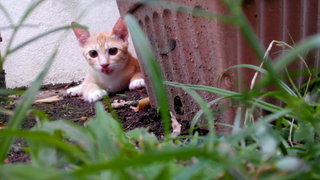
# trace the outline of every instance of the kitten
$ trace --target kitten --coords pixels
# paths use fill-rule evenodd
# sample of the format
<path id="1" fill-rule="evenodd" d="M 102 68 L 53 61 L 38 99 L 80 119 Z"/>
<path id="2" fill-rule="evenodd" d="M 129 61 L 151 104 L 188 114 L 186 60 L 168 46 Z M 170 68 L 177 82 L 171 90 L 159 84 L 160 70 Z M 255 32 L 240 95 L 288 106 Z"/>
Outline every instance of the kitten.
<path id="1" fill-rule="evenodd" d="M 141 87 L 145 87 L 145 82 L 143 78 L 139 67 L 138 60 L 131 55 L 128 50 L 128 32 L 125 23 L 120 17 L 110 33 L 106 32 L 103 32 L 92 35 L 90 35 L 89 31 L 78 27 L 81 26 L 75 22 L 71 22 L 74 27 L 73 31 L 79 43 L 83 50 L 83 55 L 91 67 L 84 80 L 80 85 L 68 89 L 67 93 L 73 96 L 82 95 L 84 100 L 90 102 L 94 102 L 101 99 L 105 94 L 119 91 L 129 87 L 130 90 L 136 89 Z"/>

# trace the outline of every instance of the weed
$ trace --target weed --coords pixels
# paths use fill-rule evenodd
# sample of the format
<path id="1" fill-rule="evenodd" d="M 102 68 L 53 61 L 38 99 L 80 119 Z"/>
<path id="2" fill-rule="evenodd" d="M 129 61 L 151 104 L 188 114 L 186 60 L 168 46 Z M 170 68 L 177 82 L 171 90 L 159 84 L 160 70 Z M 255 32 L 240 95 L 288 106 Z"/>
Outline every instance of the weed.
<path id="1" fill-rule="evenodd" d="M 30 164 L 24 164 L 0 165 L 0 177 L 4 179 L 173 179 L 291 179 L 320 179 L 320 174 L 318 170 L 320 146 L 318 140 L 320 129 L 320 110 L 318 101 L 310 101 L 306 100 L 312 82 L 319 81 L 310 79 L 301 94 L 298 88 L 291 88 L 277 74 L 291 63 L 304 52 L 320 46 L 320 36 L 314 36 L 305 40 L 289 50 L 277 59 L 275 64 L 271 65 L 246 21 L 241 11 L 241 1 L 224 1 L 231 11 L 231 16 L 225 17 L 201 9 L 189 11 L 190 8 L 177 4 L 169 4 L 169 8 L 180 6 L 179 10 L 196 15 L 219 20 L 237 25 L 255 52 L 263 66 L 239 65 L 229 68 L 251 68 L 262 74 L 260 78 L 254 78 L 250 92 L 241 93 L 208 86 L 185 84 L 173 82 L 163 82 L 161 74 L 149 44 L 134 17 L 127 15 L 125 20 L 144 64 L 151 79 L 163 121 L 165 140 L 159 140 L 145 129 L 136 129 L 125 133 L 115 116 L 105 112 L 101 103 L 96 103 L 96 118 L 86 122 L 84 127 L 65 121 L 48 121 L 45 117 L 31 130 L 22 130 L 18 128 L 27 112 L 32 100 L 52 62 L 57 51 L 55 50 L 41 73 L 24 94 L 20 104 L 16 107 L 7 127 L 0 131 L 0 163 L 5 158 L 13 138 L 20 137 L 28 141 L 28 150 L 32 160 Z M 201 109 L 196 115 L 191 123 L 190 134 L 182 137 L 169 137 L 169 110 L 164 89 L 166 85 L 183 89 L 199 103 Z M 249 106 L 239 107 L 233 124 L 228 126 L 232 127 L 232 133 L 228 136 L 217 136 L 214 129 L 213 115 L 210 106 L 224 99 L 236 99 Z M 191 132 L 201 114 L 205 115 L 209 124 L 209 133 L 205 136 L 200 136 Z M 203 91 L 220 95 L 220 97 L 212 102 L 206 102 L 198 95 L 197 91 Z M 22 26 L 25 19 L 41 0 L 29 7 L 24 17 L 17 26 L 13 26 L 17 30 Z M 280 107 L 264 101 L 262 97 L 271 97 L 281 101 L 284 105 Z M 264 92 L 260 90 L 271 83 L 275 83 L 278 87 L 277 91 Z M 242 126 L 241 108 L 245 108 L 247 123 Z M 253 113 L 261 109 L 269 112 L 261 117 L 255 117 Z M 168 6 L 159 1 L 144 1 L 152 5 Z M 19 48 L 13 48 L 9 46 L 5 58 Z M 10 17 L 1 5 L 0 10 Z M 310 92 L 317 94 L 319 89 Z M 8 93 L 4 89 L 1 94 Z"/>

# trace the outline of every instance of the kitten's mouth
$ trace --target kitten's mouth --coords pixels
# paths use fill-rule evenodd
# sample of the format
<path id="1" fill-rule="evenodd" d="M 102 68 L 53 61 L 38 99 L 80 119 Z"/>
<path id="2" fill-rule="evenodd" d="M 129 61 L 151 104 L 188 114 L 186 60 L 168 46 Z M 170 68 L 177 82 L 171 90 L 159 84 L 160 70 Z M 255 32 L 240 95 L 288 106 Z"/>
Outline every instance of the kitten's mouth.
<path id="1" fill-rule="evenodd" d="M 101 68 L 100 72 L 101 71 L 103 73 L 108 74 L 112 73 L 112 70 L 108 67 L 104 68 Z"/>

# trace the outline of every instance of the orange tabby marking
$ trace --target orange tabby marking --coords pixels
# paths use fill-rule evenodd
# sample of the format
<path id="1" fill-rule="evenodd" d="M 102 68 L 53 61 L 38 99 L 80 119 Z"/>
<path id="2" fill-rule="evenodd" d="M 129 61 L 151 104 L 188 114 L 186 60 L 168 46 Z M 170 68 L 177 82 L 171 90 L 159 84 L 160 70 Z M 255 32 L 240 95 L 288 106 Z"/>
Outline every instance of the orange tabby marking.
<path id="1" fill-rule="evenodd" d="M 73 31 L 78 40 L 79 43 L 83 50 L 83 55 L 91 67 L 84 80 L 80 85 L 68 89 L 66 93 L 73 95 L 82 95 L 84 99 L 89 102 L 94 102 L 100 99 L 109 92 L 116 92 L 129 87 L 130 91 L 131 90 L 146 86 L 141 73 L 137 59 L 128 52 L 128 32 L 125 23 L 120 17 L 112 29 L 112 32 L 103 32 L 92 35 L 87 30 L 75 27 Z M 78 26 L 80 25 L 74 22 L 71 25 Z"/>

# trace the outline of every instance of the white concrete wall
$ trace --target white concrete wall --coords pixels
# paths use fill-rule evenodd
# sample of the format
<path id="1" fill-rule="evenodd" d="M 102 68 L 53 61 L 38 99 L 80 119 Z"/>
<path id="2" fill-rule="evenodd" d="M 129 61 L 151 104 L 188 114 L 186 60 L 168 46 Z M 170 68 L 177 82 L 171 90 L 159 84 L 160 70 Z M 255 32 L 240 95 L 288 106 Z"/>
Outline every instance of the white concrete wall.
<path id="1" fill-rule="evenodd" d="M 88 66 L 83 57 L 79 46 L 71 30 L 60 32 L 41 39 L 27 46 L 8 57 L 4 65 L 6 73 L 6 83 L 8 88 L 27 86 L 31 83 L 42 68 L 44 64 L 56 45 L 60 44 L 59 53 L 48 75 L 44 82 L 46 84 L 68 83 L 74 81 L 81 81 L 84 77 Z M 33 37 L 38 34 L 45 32 L 54 28 L 66 25 L 75 20 L 80 23 L 89 27 L 90 31 L 94 33 L 102 31 L 110 31 L 113 25 L 119 17 L 119 13 L 116 4 L 115 0 L 47 0 L 37 8 L 27 20 L 25 24 L 31 24 L 37 26 L 30 28 L 24 28 L 20 30 L 13 44 L 13 47 L 26 40 Z M 34 0 L 0 0 L 0 2 L 8 11 L 12 17 L 16 24 L 26 9 Z M 10 30 L 2 30 L 1 34 L 4 41 L 0 44 L 1 52 L 6 48 L 8 40 L 12 31 Z M 0 11 L 0 28 L 10 25 L 4 16 Z M 82 18 L 77 18 L 82 14 Z M 62 36 L 62 41 L 60 40 Z"/>

